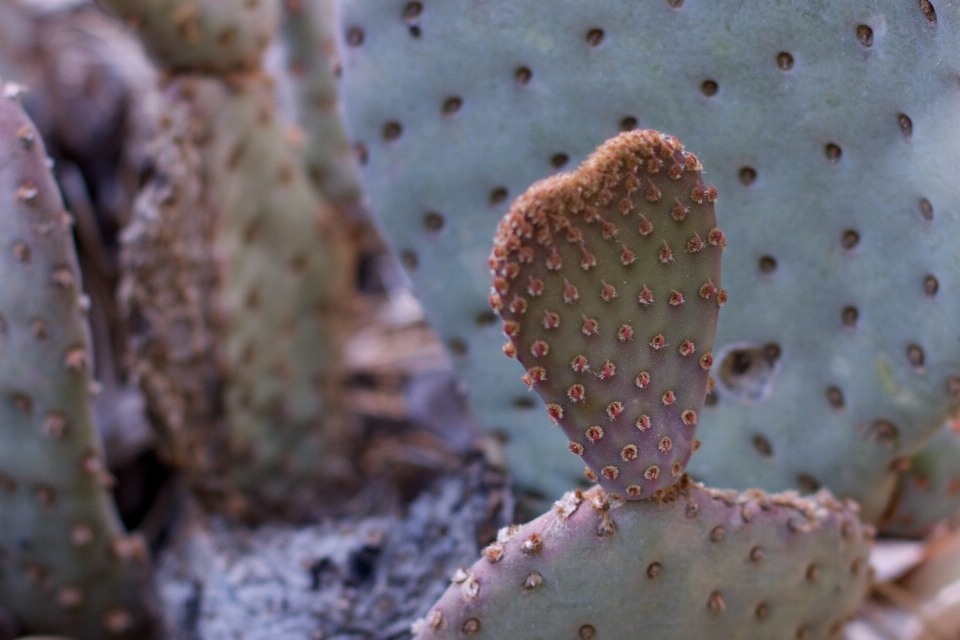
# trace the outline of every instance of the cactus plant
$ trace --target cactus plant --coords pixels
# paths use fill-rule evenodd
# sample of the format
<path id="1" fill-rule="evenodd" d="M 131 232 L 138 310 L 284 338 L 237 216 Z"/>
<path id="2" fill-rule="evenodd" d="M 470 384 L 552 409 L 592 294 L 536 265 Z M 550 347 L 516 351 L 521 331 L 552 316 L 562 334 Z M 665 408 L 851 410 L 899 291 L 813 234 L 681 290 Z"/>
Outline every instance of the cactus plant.
<path id="1" fill-rule="evenodd" d="M 147 49 L 163 61 L 164 65 L 174 70 L 219 73 L 254 70 L 260 68 L 260 59 L 268 46 L 279 23 L 280 13 L 279 3 L 275 1 L 225 0 L 202 1 L 192 0 L 103 0 L 137 30 Z"/>
<path id="2" fill-rule="evenodd" d="M 771 496 L 759 491 L 717 491 L 690 482 L 682 469 L 690 452 L 696 419 L 682 419 L 698 410 L 706 392 L 710 345 L 716 331 L 718 303 L 727 296 L 718 288 L 723 237 L 712 212 L 717 190 L 703 185 L 698 161 L 674 139 L 652 131 L 631 131 L 606 142 L 575 171 L 538 182 L 516 200 L 498 228 L 491 261 L 494 272 L 492 301 L 512 339 L 504 350 L 528 366 L 525 379 L 548 404 L 548 410 L 572 440 L 570 448 L 592 466 L 604 488 L 567 493 L 550 512 L 524 526 L 504 529 L 471 569 L 459 569 L 446 593 L 414 630 L 417 640 L 470 637 L 508 639 L 670 637 L 750 638 L 823 637 L 838 634 L 866 591 L 866 563 L 873 530 L 860 524 L 856 505 L 839 503 L 825 490 L 808 500 L 793 493 Z M 705 367 L 694 356 L 693 344 L 704 345 Z M 612 308 L 616 283 L 627 303 Z M 649 473 L 672 465 L 672 473 Z"/>
<path id="3" fill-rule="evenodd" d="M 104 468 L 102 449 L 92 422 L 90 334 L 85 316 L 87 301 L 82 294 L 79 269 L 70 230 L 70 216 L 65 212 L 40 135 L 14 98 L 20 89 L 7 83 L 0 98 L 0 146 L 5 150 L 0 165 L 0 222 L 4 246 L 0 258 L 0 346 L 5 364 L 0 373 L 0 437 L 4 444 L 0 451 L 0 601 L 20 618 L 27 631 L 38 633 L 72 633 L 84 638 L 144 638 L 149 632 L 150 619 L 145 580 L 146 550 L 138 538 L 125 536 L 108 491 L 109 476 Z"/>
<path id="4" fill-rule="evenodd" d="M 576 472 L 541 434 L 548 420 L 492 354 L 499 336 L 484 311 L 485 267 L 477 238 L 488 237 L 510 194 L 581 157 L 620 128 L 648 126 L 678 134 L 714 172 L 709 177 L 726 196 L 732 215 L 724 231 L 743 251 L 728 264 L 725 286 L 732 292 L 715 350 L 717 390 L 700 419 L 705 453 L 693 460 L 690 473 L 711 485 L 774 490 L 823 486 L 862 502 L 864 518 L 875 521 L 887 506 L 900 462 L 933 436 L 957 401 L 950 384 L 960 373 L 960 344 L 955 340 L 960 299 L 945 283 L 960 276 L 953 245 L 959 196 L 947 167 L 956 159 L 957 14 L 950 1 L 837 3 L 820 12 L 795 4 L 757 3 L 711 4 L 663 0 L 541 3 L 533 2 L 439 3 L 348 0 L 341 4 L 340 25 L 343 97 L 350 131 L 365 161 L 361 175 L 372 209 L 407 266 L 417 292 L 467 381 L 480 422 L 489 430 L 509 435 L 508 456 L 519 482 L 556 496 Z M 463 274 L 455 279 L 430 278 L 437 272 Z"/>
<path id="5" fill-rule="evenodd" d="M 812 498 L 707 489 L 694 483 L 682 482 L 665 493 L 662 500 L 619 501 L 599 488 L 569 493 L 550 512 L 525 525 L 505 528 L 471 568 L 458 570 L 444 596 L 413 629 L 417 640 L 454 638 L 548 640 L 558 638 L 609 640 L 636 637 L 655 639 L 712 638 L 835 638 L 866 592 L 871 531 L 859 523 L 855 509 L 834 500 L 826 491 Z"/>
<path id="6" fill-rule="evenodd" d="M 900 536 L 924 529 L 941 507 L 910 498 L 919 478 L 949 493 L 951 474 L 920 447 L 960 397 L 955 338 L 957 298 L 947 283 L 960 269 L 950 251 L 955 195 L 940 161 L 954 159 L 948 86 L 960 64 L 946 35 L 954 26 L 953 0 L 925 0 L 912 9 L 882 0 L 868 9 L 847 2 L 813 16 L 794 6 L 735 4 L 735 10 L 675 0 L 453 3 L 343 0 L 342 45 L 352 132 L 367 184 L 385 227 L 469 383 L 483 426 L 506 441 L 514 473 L 525 486 L 551 498 L 585 478 L 602 486 L 565 493 L 551 512 L 527 525 L 507 527 L 414 629 L 418 638 L 804 637 L 836 637 L 864 594 L 872 530 L 848 496 L 863 500 L 868 521 L 885 513 Z M 320 135 L 335 119 L 307 123 L 310 158 L 305 164 L 280 117 L 260 57 L 278 16 L 278 0 L 109 0 L 139 31 L 162 67 L 163 112 L 135 222 L 125 235 L 125 300 L 133 330 L 133 359 L 165 452 L 214 510 L 245 516 L 310 517 L 354 478 L 337 364 L 350 261 L 335 216 L 357 201 L 341 138 Z M 142 638 L 151 625 L 137 541 L 123 537 L 104 488 L 86 393 L 91 364 L 76 262 L 36 129 L 6 130 L 0 103 L 0 136 L 19 143 L 0 166 L 0 194 L 13 202 L 0 303 L 0 352 L 6 339 L 13 364 L 0 371 L 0 391 L 6 385 L 9 448 L 0 466 L 0 600 L 37 632 Z M 322 29 L 333 6 L 326 0 L 289 0 L 287 33 L 304 106 L 333 100 Z M 344 579 L 340 587 L 389 582 L 377 540 L 333 570 L 321 563 L 284 572 L 307 605 L 325 580 Z M 748 254 L 733 254 L 731 310 L 715 349 L 718 307 L 726 301 L 718 264 L 727 237 L 716 228 L 714 180 L 734 213 L 723 228 Z M 618 129 L 626 130 L 573 172 L 536 182 L 501 220 L 492 257 L 482 245 L 512 193 L 575 161 Z M 493 532 L 493 514 L 512 505 L 509 495 L 490 495 L 476 539 Z M 843 78 L 860 72 L 874 100 L 844 93 Z M 504 340 L 488 303 L 505 318 L 506 352 L 524 368 L 483 347 Z M 636 127 L 659 123 L 695 142 L 696 157 L 674 138 Z M 439 527 L 424 538 L 398 540 L 410 560 Z M 484 265 L 495 271 L 493 295 L 479 293 Z M 404 606 L 380 634 L 393 636 L 412 607 Z M 911 468 L 890 505 L 891 486 L 911 455 Z M 319 167 L 329 161 L 342 175 L 341 192 Z M 710 489 L 687 476 L 692 475 L 746 491 Z M 196 615 L 198 585 L 190 578 L 188 605 Z M 812 495 L 766 493 L 793 485 Z M 867 215 L 882 204 L 903 215 Z M 31 181 L 5 179 L 13 165 Z M 339 193 L 332 208 L 314 193 Z M 545 413 L 523 383 L 545 398 Z M 429 462 L 446 469 L 446 454 Z"/>
<path id="7" fill-rule="evenodd" d="M 162 172 L 141 199 L 136 223 L 127 233 L 128 280 L 124 290 L 131 314 L 143 320 L 134 345 L 137 367 L 171 458 L 188 469 L 196 484 L 222 510 L 257 517 L 280 511 L 293 518 L 305 517 L 317 504 L 317 494 L 333 495 L 352 480 L 346 449 L 350 426 L 336 389 L 351 260 L 330 208 L 315 197 L 275 113 L 269 78 L 254 71 L 219 77 L 176 74 L 165 90 L 162 140 L 158 141 Z M 175 68 L 178 57 L 164 58 L 166 31 L 160 27 L 144 38 L 163 62 Z M 148 29 L 151 3 L 143 3 L 140 22 Z M 207 5 L 190 5 L 203 10 L 197 19 L 204 25 Z M 246 33 L 237 36 L 239 42 L 260 41 Z M 215 18 L 222 7 L 214 2 L 209 8 Z M 134 3 L 117 3 L 129 13 Z M 261 23 L 246 25 L 259 33 Z"/>
<path id="8" fill-rule="evenodd" d="M 523 380 L 547 402 L 547 412 L 570 439 L 569 450 L 581 456 L 607 490 L 638 500 L 669 488 L 682 475 L 693 448 L 698 417 L 706 394 L 719 306 L 726 302 L 727 292 L 720 288 L 720 254 L 726 242 L 712 209 L 717 189 L 704 186 L 697 157 L 685 152 L 677 140 L 652 131 L 636 131 L 622 134 L 600 147 L 578 170 L 538 182 L 517 199 L 498 228 L 491 263 L 495 275 L 491 306 L 504 317 L 504 331 L 512 340 L 504 349 L 527 369 Z"/>
<path id="9" fill-rule="evenodd" d="M 905 538 L 918 538 L 929 534 L 937 524 L 941 523 L 960 512 L 960 423 L 951 419 L 923 449 L 910 458 L 908 469 L 900 476 L 894 498 L 880 528 L 882 535 Z"/>
<path id="10" fill-rule="evenodd" d="M 359 206 L 361 195 L 356 157 L 347 140 L 342 121 L 337 89 L 338 64 L 335 57 L 336 43 L 333 0 L 286 0 L 281 30 L 286 50 L 289 72 L 297 99 L 297 118 L 306 133 L 305 156 L 308 175 L 316 188 L 335 205 L 355 208 Z"/>

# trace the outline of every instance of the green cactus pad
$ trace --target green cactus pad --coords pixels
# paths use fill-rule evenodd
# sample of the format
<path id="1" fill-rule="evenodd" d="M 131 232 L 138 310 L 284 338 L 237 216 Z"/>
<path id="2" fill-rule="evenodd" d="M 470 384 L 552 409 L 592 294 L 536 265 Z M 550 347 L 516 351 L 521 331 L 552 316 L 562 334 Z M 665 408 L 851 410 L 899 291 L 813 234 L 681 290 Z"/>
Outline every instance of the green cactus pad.
<path id="1" fill-rule="evenodd" d="M 225 402 L 234 456 L 233 473 L 240 490 L 268 504 L 297 503 L 298 492 L 305 493 L 303 503 L 313 504 L 312 496 L 337 491 L 337 478 L 349 475 L 351 468 L 343 457 L 350 424 L 338 387 L 352 270 L 350 251 L 329 205 L 316 198 L 301 167 L 301 158 L 292 152 L 282 125 L 272 113 L 272 86 L 264 79 L 253 79 L 232 102 L 241 101 L 246 106 L 229 109 L 213 129 L 244 132 L 246 138 L 236 146 L 213 145 L 211 165 L 225 189 L 221 226 L 213 248 L 223 259 L 220 295 L 225 322 L 224 355 L 227 368 Z"/>
<path id="2" fill-rule="evenodd" d="M 504 331 L 512 340 L 504 350 L 528 369 L 522 379 L 547 402 L 548 415 L 570 438 L 569 449 L 587 462 L 589 479 L 597 479 L 608 490 L 632 499 L 647 498 L 673 485 L 681 476 L 694 446 L 698 417 L 706 394 L 719 306 L 726 302 L 727 293 L 720 288 L 720 255 L 726 242 L 714 215 L 715 188 L 703 185 L 699 161 L 675 139 L 653 131 L 631 131 L 607 141 L 575 171 L 539 181 L 516 200 L 498 228 L 490 263 L 495 275 L 491 303 L 504 319 Z"/>
<path id="3" fill-rule="evenodd" d="M 0 84 L 0 204 L 0 392 L 0 604 L 14 612 L 30 633 L 67 633 L 82 638 L 147 638 L 149 622 L 145 576 L 146 551 L 139 539 L 125 537 L 109 493 L 102 451 L 92 420 L 90 335 L 85 315 L 88 303 L 82 292 L 69 215 L 65 211 L 40 135 L 13 97 L 18 88 Z"/>
<path id="4" fill-rule="evenodd" d="M 357 160 L 344 132 L 338 97 L 334 10 L 334 0 L 297 0 L 284 3 L 284 18 L 281 31 L 286 48 L 289 72 L 297 99 L 297 118 L 306 133 L 305 157 L 308 174 L 312 182 L 331 203 L 351 207 L 358 207 L 361 197 Z"/>
<path id="5" fill-rule="evenodd" d="M 487 430 L 508 435 L 508 458 L 518 481 L 555 497 L 579 475 L 579 466 L 561 458 L 565 438 L 541 435 L 549 423 L 540 404 L 529 400 L 510 363 L 498 357 L 499 327 L 488 321 L 485 245 L 511 197 L 559 168 L 575 163 L 621 128 L 649 127 L 672 133 L 700 158 L 731 213 L 723 226 L 734 252 L 727 252 L 724 281 L 731 298 L 718 329 L 715 352 L 716 403 L 703 409 L 698 436 L 705 446 L 688 467 L 693 475 L 713 486 L 814 489 L 819 485 L 861 502 L 865 519 L 879 518 L 892 492 L 898 460 L 913 454 L 934 434 L 957 401 L 949 381 L 960 374 L 960 290 L 946 285 L 960 279 L 954 239 L 960 235 L 960 196 L 951 167 L 960 164 L 960 94 L 957 90 L 960 20 L 956 0 L 786 3 L 738 1 L 721 3 L 669 0 L 412 2 L 414 17 L 392 0 L 347 0 L 340 5 L 342 93 L 349 129 L 365 163 L 360 173 L 373 211 L 408 269 L 416 291 L 468 384 L 478 419 Z"/>
<path id="6" fill-rule="evenodd" d="M 414 628 L 415 640 L 461 639 L 532 640 L 582 639 L 590 640 L 722 638 L 767 639 L 838 637 L 846 620 L 853 615 L 867 588 L 872 530 L 859 524 L 854 505 L 839 503 L 826 490 L 813 497 L 713 490 L 683 480 L 660 500 L 628 502 L 607 494 L 600 488 L 566 494 L 548 513 L 527 524 L 504 529 L 471 568 L 458 570 L 448 591 Z"/>
<path id="7" fill-rule="evenodd" d="M 909 467 L 899 478 L 893 501 L 880 529 L 882 535 L 906 538 L 918 538 L 928 535 L 937 524 L 944 522 L 960 512 L 960 423 L 954 420 L 948 422 L 932 440 L 919 452 L 910 458 Z"/>
<path id="8" fill-rule="evenodd" d="M 149 52 L 161 62 L 162 66 L 181 71 L 226 72 L 258 68 L 261 56 L 268 46 L 279 23 L 280 13 L 279 0 L 104 0 L 104 4 L 111 7 L 137 30 Z"/>
<path id="9" fill-rule="evenodd" d="M 166 88 L 165 130 L 158 154 L 160 172 L 141 198 L 135 223 L 126 234 L 127 281 L 124 296 L 139 332 L 133 338 L 138 371 L 171 458 L 189 467 L 203 492 L 230 497 L 230 486 L 238 489 L 243 502 L 229 501 L 229 508 L 257 516 L 278 512 L 302 518 L 319 496 L 338 491 L 352 469 L 344 457 L 350 424 L 336 389 L 350 267 L 349 256 L 340 255 L 346 245 L 331 220 L 331 209 L 316 199 L 273 111 L 270 80 L 255 75 L 226 81 L 198 76 L 179 77 Z"/>

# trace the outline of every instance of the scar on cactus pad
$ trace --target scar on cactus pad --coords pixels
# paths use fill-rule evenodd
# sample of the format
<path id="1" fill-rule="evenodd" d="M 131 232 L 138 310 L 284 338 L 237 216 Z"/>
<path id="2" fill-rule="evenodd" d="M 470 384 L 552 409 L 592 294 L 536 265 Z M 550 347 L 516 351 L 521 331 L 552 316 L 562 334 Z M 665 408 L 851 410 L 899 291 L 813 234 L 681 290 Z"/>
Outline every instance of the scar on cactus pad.
<path id="1" fill-rule="evenodd" d="M 635 499 L 648 498 L 676 483 L 697 445 L 694 435 L 708 385 L 719 308 L 727 299 L 720 285 L 720 255 L 726 242 L 714 215 L 715 187 L 703 185 L 700 162 L 674 138 L 650 130 L 625 132 L 601 146 L 577 170 L 538 182 L 517 199 L 499 226 L 490 263 L 495 275 L 490 305 L 504 317 L 504 331 L 511 340 L 503 349 L 528 369 L 522 379 L 548 403 L 547 414 L 570 437 L 569 450 L 585 459 L 589 479 L 598 479 L 607 490 Z"/>

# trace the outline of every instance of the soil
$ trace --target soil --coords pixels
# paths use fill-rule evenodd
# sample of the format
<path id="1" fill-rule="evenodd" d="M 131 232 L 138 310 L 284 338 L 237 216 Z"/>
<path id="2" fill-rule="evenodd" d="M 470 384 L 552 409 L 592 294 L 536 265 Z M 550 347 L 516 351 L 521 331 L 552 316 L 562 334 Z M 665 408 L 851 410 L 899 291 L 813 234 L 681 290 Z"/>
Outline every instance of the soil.
<path id="1" fill-rule="evenodd" d="M 454 475 L 442 476 L 399 513 L 375 517 L 338 519 L 304 527 L 266 526 L 254 529 L 235 528 L 218 519 L 205 518 L 182 528 L 160 559 L 156 580 L 169 640 L 402 640 L 411 638 L 410 625 L 441 596 L 456 568 L 470 566 L 478 557 L 479 549 L 494 539 L 497 529 L 511 522 L 514 504 L 506 476 L 476 458 Z"/>

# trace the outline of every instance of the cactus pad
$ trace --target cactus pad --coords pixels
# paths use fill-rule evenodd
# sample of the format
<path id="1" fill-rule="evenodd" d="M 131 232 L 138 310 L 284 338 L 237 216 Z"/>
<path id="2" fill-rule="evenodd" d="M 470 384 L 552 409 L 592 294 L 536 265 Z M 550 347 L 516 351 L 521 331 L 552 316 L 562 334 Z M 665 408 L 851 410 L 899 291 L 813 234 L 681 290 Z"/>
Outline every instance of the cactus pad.
<path id="1" fill-rule="evenodd" d="M 139 199 L 137 217 L 125 236 L 127 280 L 124 289 L 127 306 L 138 327 L 133 343 L 138 372 L 156 418 L 168 456 L 187 469 L 200 491 L 212 499 L 229 498 L 225 508 L 256 516 L 277 512 L 300 518 L 317 503 L 317 495 L 335 493 L 352 470 L 343 450 L 351 426 L 336 390 L 350 260 L 328 207 L 316 199 L 273 111 L 270 81 L 254 74 L 227 82 L 214 78 L 185 75 L 170 83 L 165 92 L 165 127 L 158 145 L 158 174 Z"/>
<path id="2" fill-rule="evenodd" d="M 158 144 L 159 172 L 140 198 L 136 219 L 126 234 L 127 276 L 123 295 L 136 327 L 133 349 L 139 373 L 168 456 L 182 467 L 214 508 L 253 518 L 278 514 L 304 519 L 324 496 L 340 493 L 354 472 L 346 452 L 351 426 L 339 394 L 339 358 L 352 266 L 352 248 L 335 221 L 332 207 L 316 197 L 276 109 L 272 80 L 260 71 L 261 55 L 278 25 L 279 0 L 213 2 L 141 0 L 113 0 L 115 9 L 135 19 L 145 44 L 162 66 L 175 72 L 165 88 Z M 185 27 L 176 20 L 186 16 L 190 40 L 182 43 Z M 195 71 L 210 71 L 221 74 L 204 76 Z"/>
<path id="3" fill-rule="evenodd" d="M 308 174 L 315 187 L 335 205 L 358 207 L 361 197 L 356 157 L 346 138 L 341 116 L 337 88 L 336 38 L 333 0 L 295 0 L 284 3 L 283 39 L 286 46 L 289 70 L 297 99 L 297 118 L 306 134 L 305 158 Z"/>
<path id="4" fill-rule="evenodd" d="M 226 72 L 259 68 L 260 59 L 270 42 L 279 22 L 280 12 L 279 0 L 104 0 L 111 7 L 137 30 L 147 49 L 168 67 L 180 71 Z"/>
<path id="5" fill-rule="evenodd" d="M 649 497 L 677 482 L 695 445 L 695 430 L 706 392 L 719 306 L 726 301 L 726 291 L 720 289 L 720 255 L 726 241 L 713 212 L 716 190 L 703 184 L 698 160 L 675 139 L 653 131 L 631 131 L 607 141 L 575 171 L 539 181 L 516 200 L 498 228 L 491 259 L 494 277 L 491 305 L 504 319 L 504 332 L 512 339 L 504 350 L 525 365 L 523 380 L 547 402 L 548 415 L 570 438 L 569 449 L 587 462 L 589 478 L 598 480 L 609 491 L 635 499 Z"/>
<path id="6" fill-rule="evenodd" d="M 909 538 L 923 537 L 931 532 L 935 526 L 960 513 L 960 423 L 955 419 L 949 421 L 941 430 L 922 450 L 911 457 L 909 468 L 899 477 L 897 489 L 880 531 L 884 535 Z"/>
<path id="7" fill-rule="evenodd" d="M 556 496 L 581 470 L 559 459 L 563 437 L 540 436 L 548 423 L 541 406 L 527 400 L 507 361 L 494 357 L 501 336 L 486 317 L 485 245 L 510 198 L 537 180 L 578 161 L 620 129 L 653 128 L 676 135 L 702 162 L 731 214 L 722 225 L 732 247 L 724 264 L 724 285 L 730 292 L 714 347 L 716 392 L 700 417 L 702 452 L 692 458 L 689 473 L 711 485 L 772 490 L 825 487 L 861 502 L 865 519 L 878 519 L 892 493 L 898 460 L 910 456 L 932 437 L 958 400 L 949 382 L 960 374 L 960 290 L 945 283 L 960 281 L 954 238 L 960 236 L 960 193 L 949 167 L 960 164 L 958 11 L 954 0 L 803 3 L 750 2 L 714 3 L 672 0 L 409 2 L 401 6 L 391 0 L 346 0 L 340 4 L 342 92 L 349 128 L 363 162 L 361 177 L 373 211 L 409 270 L 418 295 L 465 377 L 481 425 L 509 436 L 507 455 L 518 481 Z"/>
<path id="8" fill-rule="evenodd" d="M 5 94 L 0 100 L 0 260 L 0 412 L 0 602 L 18 616 L 29 633 L 67 633 L 83 638 L 145 638 L 149 621 L 145 580 L 146 551 L 139 539 L 125 537 L 108 490 L 101 447 L 92 420 L 90 335 L 85 315 L 88 302 L 81 292 L 80 273 L 71 233 L 71 225 L 49 167 L 49 160 L 39 135 L 19 105 L 10 98 L 18 89 L 0 83 Z"/>
<path id="9" fill-rule="evenodd" d="M 684 480 L 665 494 L 663 500 L 627 502 L 597 489 L 564 495 L 552 511 L 523 526 L 504 529 L 470 569 L 459 569 L 445 595 L 414 628 L 415 640 L 467 638 L 506 640 L 552 640 L 563 638 L 590 640 L 720 638 L 776 639 L 837 637 L 867 589 L 871 529 L 860 524 L 853 507 L 837 502 L 825 491 L 811 498 L 711 490 Z"/>

